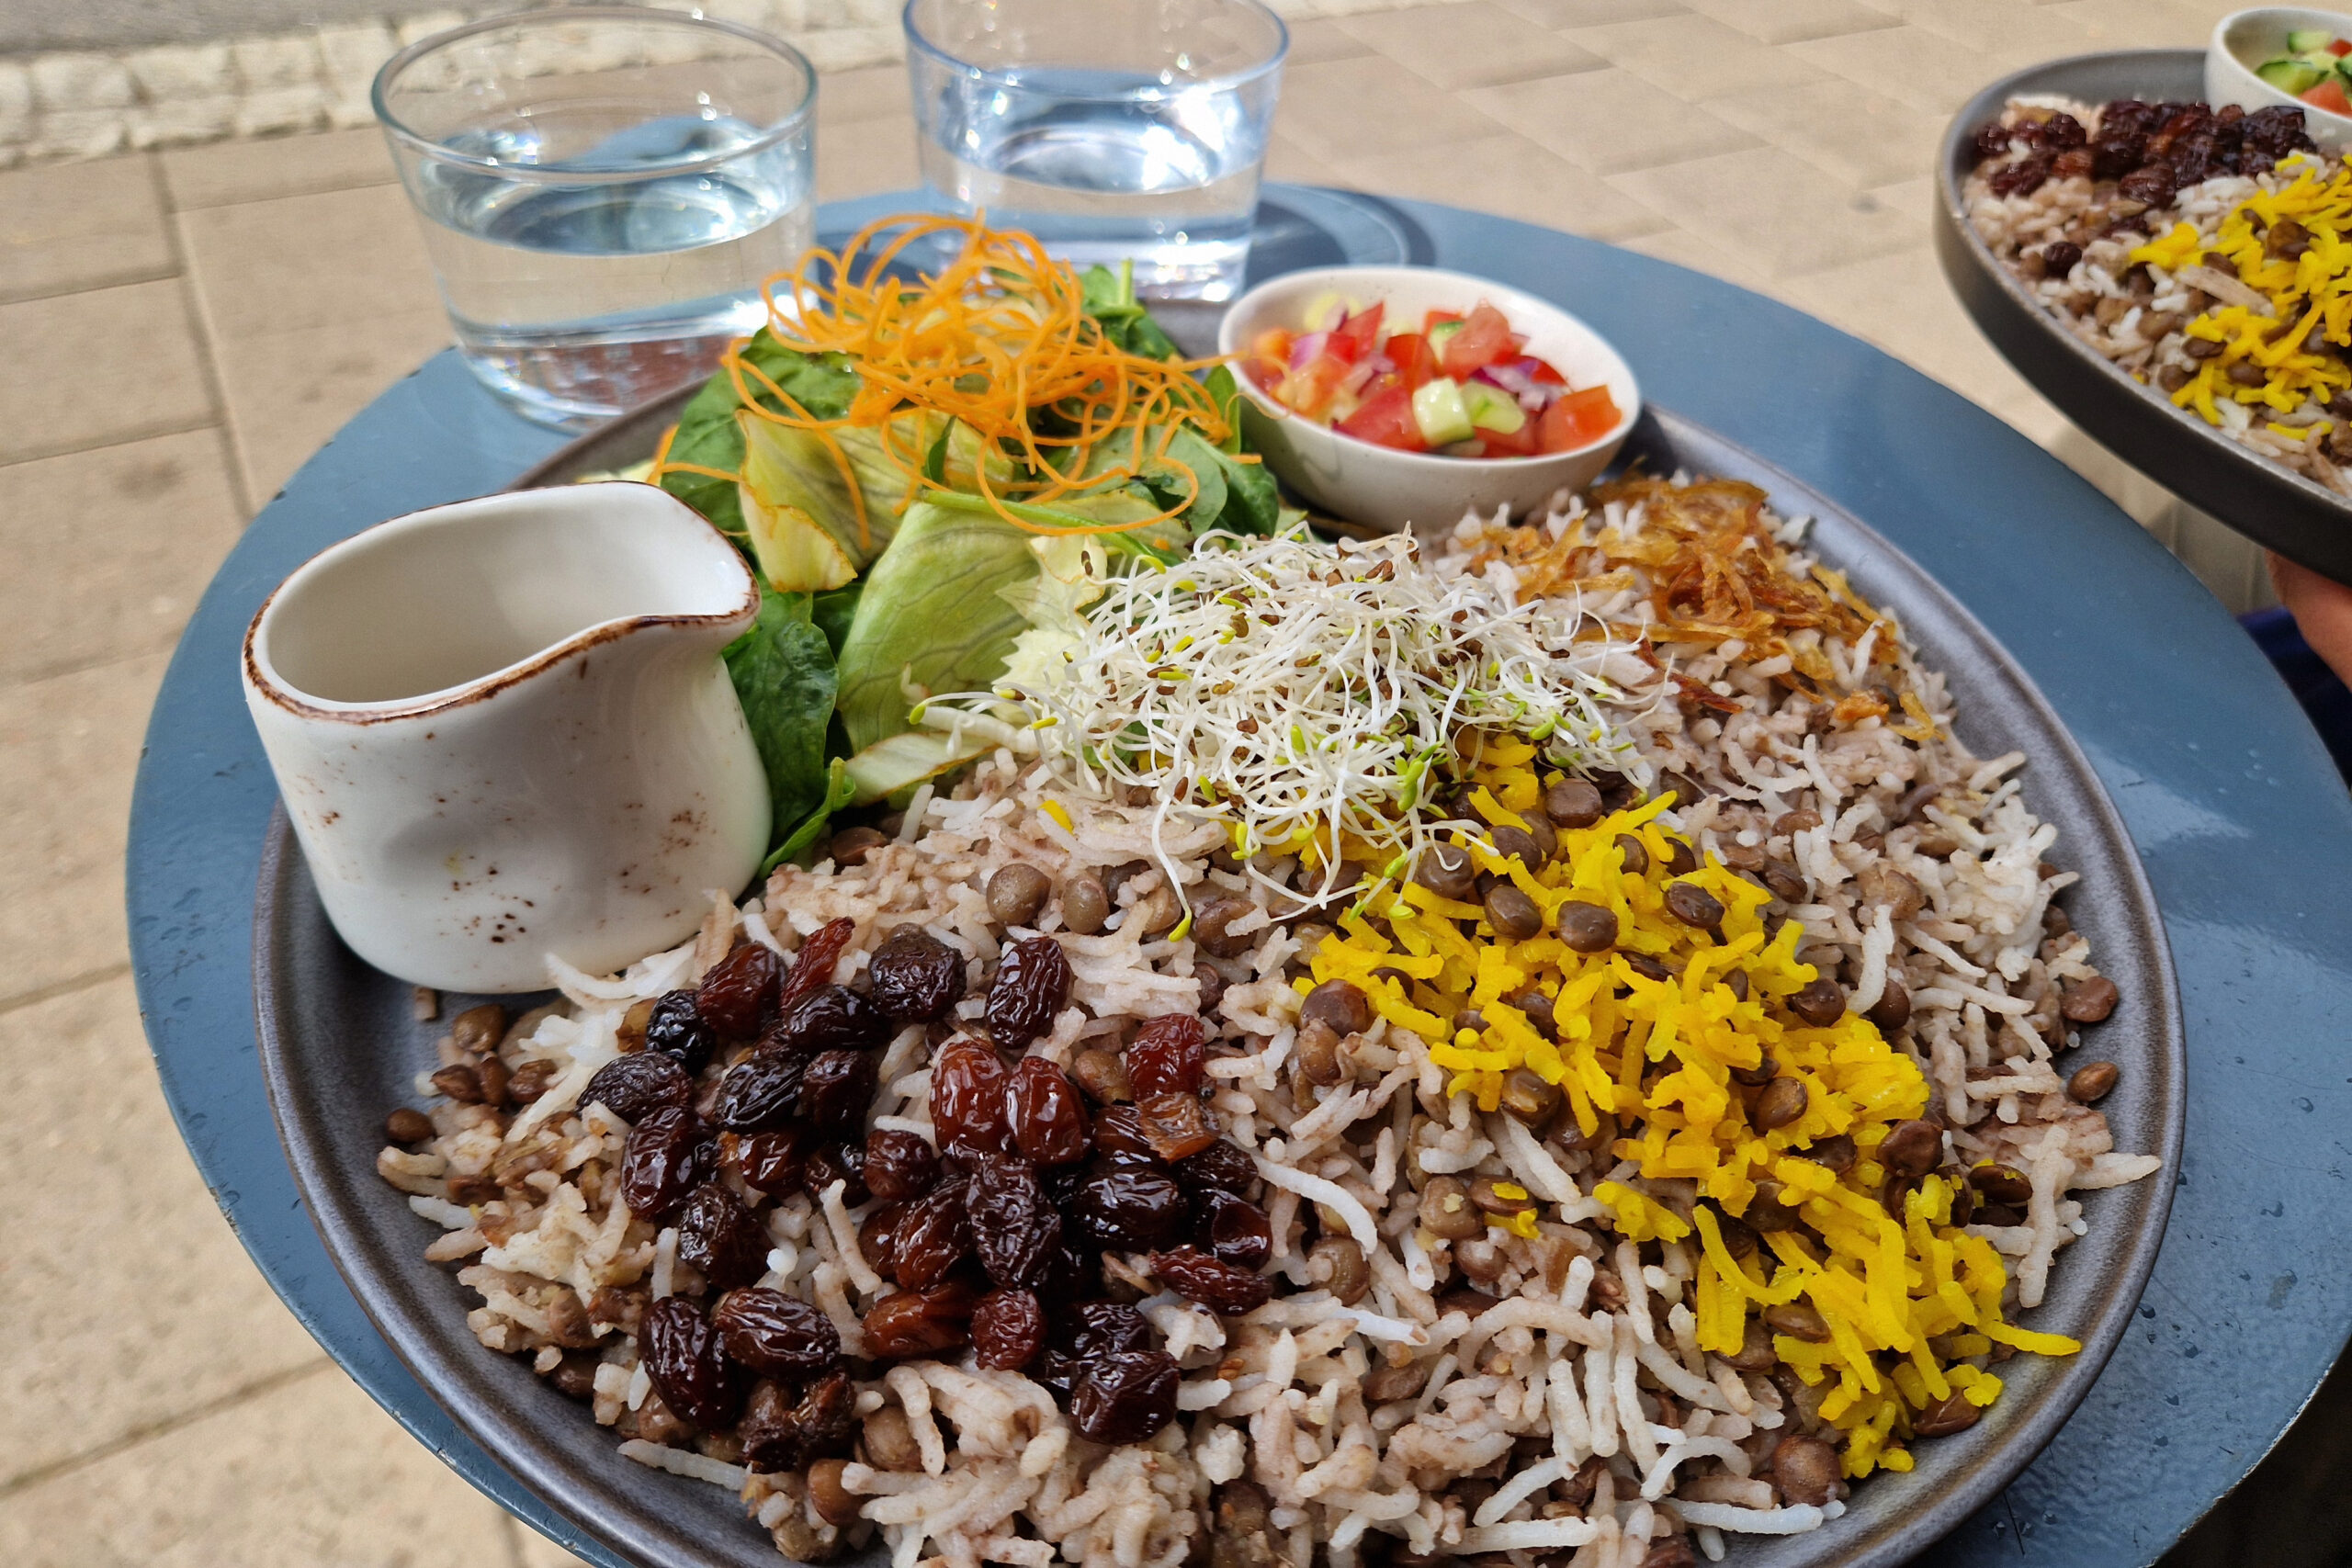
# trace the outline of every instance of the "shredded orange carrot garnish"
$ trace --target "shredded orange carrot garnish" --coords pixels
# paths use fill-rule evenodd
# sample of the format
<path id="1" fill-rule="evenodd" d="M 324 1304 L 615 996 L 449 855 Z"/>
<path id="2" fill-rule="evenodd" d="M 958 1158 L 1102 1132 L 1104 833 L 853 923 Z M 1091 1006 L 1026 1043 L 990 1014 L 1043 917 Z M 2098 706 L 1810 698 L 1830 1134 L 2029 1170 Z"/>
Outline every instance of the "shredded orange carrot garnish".
<path id="1" fill-rule="evenodd" d="M 960 421 L 1023 471 L 1004 494 L 997 493 L 980 463 L 978 491 L 1004 520 L 1029 532 L 1091 535 L 1131 532 L 1180 514 L 1199 493 L 1199 478 L 1167 452 L 1181 422 L 1190 422 L 1206 441 L 1222 442 L 1228 431 L 1215 400 L 1190 373 L 1216 362 L 1157 361 L 1119 348 L 1085 310 L 1082 288 L 1075 273 L 1026 234 L 989 231 L 980 220 L 903 216 L 868 225 L 836 253 L 813 249 L 795 272 L 766 285 L 773 335 L 786 346 L 808 354 L 841 352 L 855 361 L 860 385 L 845 417 L 817 419 L 757 367 L 730 352 L 724 363 L 746 407 L 762 419 L 817 434 L 850 482 L 863 542 L 871 547 L 863 497 L 835 432 L 852 426 L 876 433 L 884 457 L 910 478 L 909 502 L 945 485 L 924 475 L 925 452 L 906 449 L 893 417 L 920 409 Z M 1181 472 L 1187 491 L 1184 503 L 1132 522 L 1058 528 L 1021 518 L 1007 504 L 1042 505 L 1148 469 Z M 964 245 L 955 262 L 910 287 L 887 270 L 910 245 L 941 234 L 961 234 Z M 1126 463 L 1080 479 L 1089 446 L 1131 430 L 1135 447 Z"/>

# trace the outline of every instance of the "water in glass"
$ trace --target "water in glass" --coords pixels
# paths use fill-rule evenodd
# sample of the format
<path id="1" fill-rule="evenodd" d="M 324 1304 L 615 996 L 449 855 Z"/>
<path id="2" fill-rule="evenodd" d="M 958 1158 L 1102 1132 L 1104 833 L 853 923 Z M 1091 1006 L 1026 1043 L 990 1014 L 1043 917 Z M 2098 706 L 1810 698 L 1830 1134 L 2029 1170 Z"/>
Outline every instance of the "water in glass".
<path id="1" fill-rule="evenodd" d="M 459 347 L 482 378 L 527 409 L 559 423 L 593 423 L 708 372 L 729 340 L 752 333 L 766 319 L 759 285 L 794 264 L 813 239 L 813 201 L 806 161 L 775 147 L 691 174 L 662 174 L 583 184 L 523 184 L 444 166 L 425 169 L 418 203 Z M 705 136 L 752 141 L 752 127 L 713 122 Z M 595 160 L 608 175 L 624 172 L 626 151 Z M 648 163 L 676 162 L 676 154 L 655 149 Z M 490 151 L 487 134 L 468 150 Z"/>
<path id="2" fill-rule="evenodd" d="M 761 283 L 795 265 L 813 239 L 813 69 L 784 41 L 733 24 L 647 8 L 566 6 L 486 18 L 418 42 L 389 61 L 376 81 L 375 104 L 424 231 L 460 350 L 478 378 L 528 417 L 574 429 L 596 423 L 708 375 L 729 343 L 763 322 Z"/>
<path id="3" fill-rule="evenodd" d="M 1286 39 L 1281 22 L 1254 0 L 1003 0 L 979 8 L 947 0 L 911 0 L 905 14 L 921 165 L 927 183 L 950 207 L 1035 234 L 1052 252 L 1080 265 L 1133 261 L 1137 289 L 1150 298 L 1224 300 L 1239 291 Z"/>

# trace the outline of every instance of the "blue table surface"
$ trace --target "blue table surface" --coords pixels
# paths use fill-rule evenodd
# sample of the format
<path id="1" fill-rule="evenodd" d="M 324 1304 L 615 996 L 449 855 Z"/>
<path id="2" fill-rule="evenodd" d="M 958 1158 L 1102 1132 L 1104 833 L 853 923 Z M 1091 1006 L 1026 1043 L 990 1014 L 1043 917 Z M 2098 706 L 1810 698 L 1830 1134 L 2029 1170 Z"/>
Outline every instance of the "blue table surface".
<path id="1" fill-rule="evenodd" d="M 2258 1460 L 2301 1408 L 2352 1328 L 2352 1225 L 2344 1219 L 2352 1093 L 2352 801 L 2272 667 L 2190 575 L 2089 485 L 1995 418 L 1877 350 L 1776 302 L 1668 264 L 1529 225 L 1421 203 L 1367 204 L 1362 231 L 1399 236 L 1411 259 L 1490 276 L 1572 308 L 1625 352 L 1649 397 L 1776 462 L 1873 525 L 1932 572 L 2014 652 L 2083 745 L 2128 823 L 2160 902 L 2178 971 L 2192 1058 L 2187 1148 L 2165 1244 L 2132 1329 L 2075 1417 L 2018 1481 L 1928 1554 L 1938 1563 L 2149 1563 Z M 255 1262 L 311 1332 L 387 1410 L 468 1479 L 545 1534 L 606 1568 L 622 1568 L 464 1437 L 386 1346 L 329 1261 L 300 1201 L 274 1130 L 256 1059 L 251 979 L 253 890 L 274 787 L 241 700 L 234 652 L 251 614 L 290 569 L 325 545 L 399 513 L 499 489 L 564 439 L 505 412 L 447 351 L 376 400 L 311 459 L 244 533 L 185 633 L 153 715 L 132 811 L 128 903 L 139 997 L 164 1086 L 191 1154 Z M 830 235 L 912 200 L 900 196 L 827 208 L 820 225 Z M 1337 211 L 1330 196 L 1287 191 L 1304 210 Z"/>

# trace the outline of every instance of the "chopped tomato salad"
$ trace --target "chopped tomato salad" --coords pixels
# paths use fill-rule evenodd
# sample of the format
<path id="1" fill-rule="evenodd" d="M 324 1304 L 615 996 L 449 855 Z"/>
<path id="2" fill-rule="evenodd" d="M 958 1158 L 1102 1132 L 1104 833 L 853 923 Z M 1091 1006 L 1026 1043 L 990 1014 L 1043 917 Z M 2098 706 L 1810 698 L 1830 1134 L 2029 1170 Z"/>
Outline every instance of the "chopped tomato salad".
<path id="1" fill-rule="evenodd" d="M 1243 370 L 1278 402 L 1296 414 L 1365 442 L 1401 450 L 1468 457 L 1529 457 L 1577 449 L 1610 434 L 1623 419 L 1605 385 L 1575 389 L 1555 366 L 1525 352 L 1526 337 L 1513 331 L 1503 312 L 1482 299 L 1469 313 L 1433 310 L 1408 330 L 1393 330 L 1379 301 L 1365 308 L 1329 296 L 1307 312 L 1306 331 L 1270 330 L 1258 335 L 1244 358 Z"/>

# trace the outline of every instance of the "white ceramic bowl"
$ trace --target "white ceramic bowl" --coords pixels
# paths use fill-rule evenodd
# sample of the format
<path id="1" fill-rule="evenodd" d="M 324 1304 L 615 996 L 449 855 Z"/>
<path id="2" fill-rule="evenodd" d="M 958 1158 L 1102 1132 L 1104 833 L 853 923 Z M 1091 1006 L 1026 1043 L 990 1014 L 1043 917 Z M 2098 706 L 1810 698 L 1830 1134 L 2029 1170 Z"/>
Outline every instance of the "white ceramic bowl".
<path id="1" fill-rule="evenodd" d="M 1459 458 L 1379 447 L 1294 415 L 1242 373 L 1246 420 L 1252 442 L 1277 476 L 1316 508 L 1345 521 L 1385 531 L 1448 529 L 1474 507 L 1488 513 L 1507 502 L 1516 516 L 1540 508 L 1555 491 L 1587 485 L 1608 466 L 1640 415 L 1640 394 L 1631 368 L 1607 341 L 1577 318 L 1521 290 L 1467 275 L 1429 268 L 1358 266 L 1317 269 L 1283 275 L 1247 292 L 1229 308 L 1219 331 L 1219 352 L 1239 355 L 1259 333 L 1277 327 L 1296 332 L 1313 302 L 1332 292 L 1365 306 L 1384 301 L 1391 322 L 1417 322 L 1432 308 L 1467 312 L 1482 299 L 1497 307 L 1528 340 L 1525 352 L 1555 365 L 1575 388 L 1606 384 L 1623 418 L 1604 438 L 1567 452 L 1520 457 Z"/>
<path id="2" fill-rule="evenodd" d="M 2216 108 L 2232 104 L 2249 110 L 2280 104 L 2303 108 L 2307 130 L 2320 149 L 2339 152 L 2352 151 L 2352 118 L 2306 104 L 2257 77 L 2254 68 L 2283 52 L 2290 31 L 2324 28 L 2340 38 L 2352 39 L 2352 16 L 2325 10 L 2289 6 L 2267 6 L 2239 11 L 2222 18 L 2213 30 L 2205 59 L 2206 100 Z"/>

